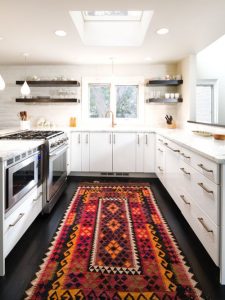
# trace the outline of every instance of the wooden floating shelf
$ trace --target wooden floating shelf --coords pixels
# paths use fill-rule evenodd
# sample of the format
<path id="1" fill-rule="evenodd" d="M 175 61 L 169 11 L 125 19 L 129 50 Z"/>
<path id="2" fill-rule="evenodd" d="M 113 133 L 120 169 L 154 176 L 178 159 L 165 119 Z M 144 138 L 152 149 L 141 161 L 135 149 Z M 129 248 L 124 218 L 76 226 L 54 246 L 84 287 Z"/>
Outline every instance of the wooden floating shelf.
<path id="1" fill-rule="evenodd" d="M 29 81 L 28 79 L 27 83 L 29 86 L 44 87 L 50 87 L 67 86 L 72 86 L 79 87 L 80 85 L 80 83 L 78 81 L 74 80 L 37 80 Z M 19 85 L 23 85 L 24 81 L 16 81 L 16 84 Z"/>
<path id="2" fill-rule="evenodd" d="M 33 103 L 80 103 L 80 100 L 75 98 L 16 98 L 16 102 Z"/>
<path id="3" fill-rule="evenodd" d="M 149 80 L 146 85 L 147 86 L 154 86 L 152 85 L 159 86 L 177 86 L 183 84 L 183 80 Z"/>
<path id="4" fill-rule="evenodd" d="M 164 104 L 177 103 L 183 102 L 183 99 L 181 98 L 176 99 L 174 98 L 168 98 L 170 99 L 162 98 L 149 98 L 151 99 L 147 99 L 146 102 L 147 103 L 160 103 Z"/>

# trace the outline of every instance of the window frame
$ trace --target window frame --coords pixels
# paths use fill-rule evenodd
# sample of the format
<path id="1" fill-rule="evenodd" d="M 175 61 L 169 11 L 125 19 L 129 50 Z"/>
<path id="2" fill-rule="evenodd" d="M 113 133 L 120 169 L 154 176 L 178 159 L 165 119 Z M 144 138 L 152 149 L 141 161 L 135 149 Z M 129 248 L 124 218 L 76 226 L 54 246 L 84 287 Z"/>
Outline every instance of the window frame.
<path id="1" fill-rule="evenodd" d="M 218 87 L 217 80 L 215 79 L 198 79 L 196 85 L 196 90 L 198 86 L 206 87 L 210 87 L 211 89 L 211 122 L 209 123 L 217 123 L 218 121 Z M 195 118 L 197 122 L 202 122 L 197 120 L 197 113 L 196 106 L 195 107 Z M 196 104 L 197 106 L 197 98 L 196 100 Z M 196 91 L 196 96 L 197 94 L 197 89 Z"/>
<path id="2" fill-rule="evenodd" d="M 113 112 L 115 117 L 115 121 L 117 125 L 144 125 L 144 78 L 139 76 L 140 77 L 119 77 L 111 76 L 109 77 L 106 76 L 102 77 L 82 77 L 82 118 L 83 122 L 93 125 L 104 126 L 111 124 L 109 120 L 111 117 L 103 118 L 89 118 L 89 84 L 110 84 L 110 108 Z M 116 118 L 116 85 L 133 85 L 138 86 L 137 112 L 137 118 Z"/>

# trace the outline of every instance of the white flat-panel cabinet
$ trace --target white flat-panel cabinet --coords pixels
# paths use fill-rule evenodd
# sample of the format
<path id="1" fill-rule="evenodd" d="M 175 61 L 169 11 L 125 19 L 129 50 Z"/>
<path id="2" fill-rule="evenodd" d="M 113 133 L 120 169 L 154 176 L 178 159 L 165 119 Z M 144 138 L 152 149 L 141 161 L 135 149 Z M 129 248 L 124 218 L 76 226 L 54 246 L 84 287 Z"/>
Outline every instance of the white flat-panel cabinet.
<path id="1" fill-rule="evenodd" d="M 112 133 L 108 132 L 90 132 L 90 171 L 93 172 L 112 172 L 112 167 L 113 169 L 112 162 Z"/>
<path id="2" fill-rule="evenodd" d="M 73 172 L 80 172 L 82 171 L 81 156 L 82 151 L 81 146 L 81 132 L 73 132 L 71 133 L 70 148 L 70 170 Z"/>
<path id="3" fill-rule="evenodd" d="M 143 157 L 143 172 L 146 173 L 151 173 L 155 172 L 155 134 L 153 133 L 145 133 L 144 132 L 142 142 L 143 140 L 143 148 L 144 152 Z"/>
<path id="4" fill-rule="evenodd" d="M 135 172 L 135 168 L 136 162 L 135 164 L 136 144 L 136 133 L 130 133 L 126 132 L 120 133 L 117 132 L 112 134 L 113 138 L 113 171 L 116 172 Z"/>
<path id="5" fill-rule="evenodd" d="M 89 170 L 89 141 L 89 132 L 73 132 L 71 133 L 70 152 L 70 168 L 71 172 L 88 172 Z"/>

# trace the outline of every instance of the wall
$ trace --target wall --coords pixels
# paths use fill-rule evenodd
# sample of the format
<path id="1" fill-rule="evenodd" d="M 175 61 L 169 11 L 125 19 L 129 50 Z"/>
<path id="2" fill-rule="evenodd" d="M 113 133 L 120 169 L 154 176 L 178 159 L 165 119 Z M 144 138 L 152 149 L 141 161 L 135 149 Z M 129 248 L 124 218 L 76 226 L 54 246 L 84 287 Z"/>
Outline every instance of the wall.
<path id="1" fill-rule="evenodd" d="M 190 55 L 182 60 L 178 65 L 178 72 L 182 73 L 183 81 L 182 91 L 183 97 L 183 103 L 178 104 L 177 111 L 177 119 L 178 127 L 183 128 L 188 128 L 189 126 L 190 125 L 186 122 L 191 119 L 192 119 L 191 113 L 192 115 L 193 108 L 195 101 L 195 97 L 196 75 L 196 59 L 195 55 Z"/>
<path id="2" fill-rule="evenodd" d="M 218 123 L 224 125 L 225 125 L 225 100 L 224 102 L 225 96 L 225 61 L 224 57 L 225 49 L 225 35 L 220 38 L 197 54 L 197 79 L 204 79 L 217 80 L 218 95 L 218 99 L 216 99 L 218 102 Z"/>
<path id="3" fill-rule="evenodd" d="M 19 111 L 26 110 L 31 117 L 32 125 L 36 126 L 38 118 L 43 117 L 59 126 L 68 126 L 70 116 L 77 116 L 79 126 L 82 122 L 81 117 L 82 104 L 30 104 L 16 103 L 15 98 L 20 96 L 20 86 L 15 84 L 16 80 L 24 80 L 25 76 L 32 76 L 36 75 L 42 79 L 50 79 L 54 77 L 61 76 L 68 78 L 73 78 L 80 81 L 83 76 L 110 76 L 112 73 L 111 65 L 68 65 L 52 66 L 54 65 L 32 66 L 27 65 L 26 69 L 24 66 L 0 66 L 0 72 L 6 83 L 6 87 L 4 91 L 0 92 L 0 128 L 14 127 L 19 125 L 19 120 L 17 114 Z M 177 74 L 177 66 L 174 64 L 164 64 L 160 65 L 114 65 L 114 76 L 143 76 L 147 79 L 158 77 L 169 74 L 173 75 Z M 145 104 L 145 114 L 143 120 L 143 125 L 156 126 L 165 126 L 165 114 L 171 114 L 176 119 L 177 117 L 176 112 L 177 110 L 176 105 Z M 36 94 L 45 95 L 50 91 L 45 88 L 32 88 L 31 89 L 33 95 Z M 145 87 L 146 97 L 149 95 L 149 88 Z"/>

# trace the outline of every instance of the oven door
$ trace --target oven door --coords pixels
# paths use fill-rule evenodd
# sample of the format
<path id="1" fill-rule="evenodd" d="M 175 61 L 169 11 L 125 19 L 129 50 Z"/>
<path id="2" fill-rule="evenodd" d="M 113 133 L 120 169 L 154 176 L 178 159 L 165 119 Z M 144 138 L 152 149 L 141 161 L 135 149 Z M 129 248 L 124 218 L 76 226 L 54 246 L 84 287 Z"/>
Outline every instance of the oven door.
<path id="1" fill-rule="evenodd" d="M 39 153 L 36 154 L 13 166 L 8 168 L 6 171 L 7 177 L 7 188 L 6 205 L 5 210 L 7 211 L 27 194 L 38 182 L 38 157 Z"/>
<path id="2" fill-rule="evenodd" d="M 67 152 L 68 146 L 62 146 L 53 152 L 49 154 L 49 171 L 48 175 L 47 192 L 47 202 L 50 202 L 53 197 L 65 182 L 65 181 L 67 177 Z"/>

